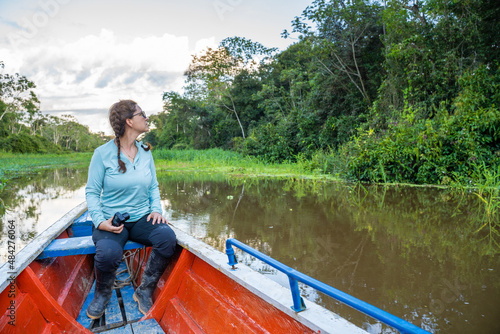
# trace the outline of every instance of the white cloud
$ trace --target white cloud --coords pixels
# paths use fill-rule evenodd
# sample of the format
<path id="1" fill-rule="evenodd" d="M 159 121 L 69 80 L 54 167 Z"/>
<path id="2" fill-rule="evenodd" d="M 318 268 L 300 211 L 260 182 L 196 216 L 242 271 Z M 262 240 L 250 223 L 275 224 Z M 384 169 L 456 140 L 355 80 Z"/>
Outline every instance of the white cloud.
<path id="1" fill-rule="evenodd" d="M 162 95 L 164 91 L 181 91 L 184 84 L 183 74 L 189 65 L 192 53 L 216 44 L 214 38 L 203 39 L 195 42 L 195 50 L 190 50 L 188 38 L 166 34 L 155 36 L 128 38 L 119 38 L 111 30 L 102 29 L 98 35 L 88 35 L 69 43 L 62 40 L 52 40 L 47 44 L 32 43 L 19 49 L 0 49 L 8 73 L 18 72 L 26 76 L 37 85 L 36 93 L 42 102 L 42 110 L 59 110 L 63 111 L 97 109 L 106 109 L 113 103 L 120 99 L 134 99 L 150 114 L 162 111 Z M 75 112 L 75 117 L 85 124 L 88 118 L 81 113 Z M 100 120 L 98 129 L 90 129 L 94 131 L 105 131 Z"/>
<path id="2" fill-rule="evenodd" d="M 43 103 L 42 109 L 86 109 L 106 107 L 120 98 L 126 98 L 130 94 L 141 100 L 150 109 L 161 110 L 161 95 L 164 90 L 180 90 L 183 83 L 182 74 L 189 65 L 190 57 L 188 38 L 165 34 L 161 36 L 138 37 L 128 40 L 119 38 L 111 31 L 103 29 L 99 35 L 88 35 L 73 42 L 67 43 L 61 40 L 53 41 L 48 45 L 28 45 L 19 50 L 0 50 L 10 72 L 20 72 L 38 85 L 37 92 Z"/>
<path id="3" fill-rule="evenodd" d="M 310 0 L 277 0 L 272 2 L 260 0 L 252 2 L 222 0 L 232 8 L 221 18 L 215 7 L 215 1 L 193 0 L 182 2 L 147 0 L 141 2 L 114 0 L 107 1 L 91 0 L 28 0 L 0 1 L 0 60 L 4 61 L 7 73 L 20 73 L 36 83 L 38 96 L 42 103 L 42 110 L 74 111 L 74 116 L 85 124 L 90 120 L 92 132 L 95 124 L 108 121 L 94 122 L 83 110 L 98 109 L 105 110 L 113 103 L 120 99 L 133 99 L 140 103 L 142 108 L 151 114 L 162 110 L 162 96 L 164 91 L 181 91 L 184 84 L 183 74 L 189 65 L 192 54 L 199 54 L 207 47 L 215 48 L 224 37 L 241 36 L 249 37 L 268 46 L 287 45 L 290 41 L 280 40 L 279 34 Z"/>
<path id="4" fill-rule="evenodd" d="M 195 48 L 194 52 L 197 54 L 201 53 L 203 50 L 209 47 L 213 49 L 218 47 L 218 46 L 220 42 L 215 40 L 215 37 L 210 37 L 212 38 L 207 38 L 201 39 L 195 43 Z"/>

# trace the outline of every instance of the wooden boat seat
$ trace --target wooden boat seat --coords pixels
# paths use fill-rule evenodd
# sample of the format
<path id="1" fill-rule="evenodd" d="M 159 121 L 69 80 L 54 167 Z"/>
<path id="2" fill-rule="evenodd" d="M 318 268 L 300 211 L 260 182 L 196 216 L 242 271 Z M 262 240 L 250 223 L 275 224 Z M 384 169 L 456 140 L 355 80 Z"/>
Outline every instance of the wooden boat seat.
<path id="1" fill-rule="evenodd" d="M 94 244 L 92 240 L 92 236 L 85 236 L 81 237 L 77 237 L 57 239 L 53 240 L 37 258 L 38 259 L 43 259 L 53 257 L 76 255 L 95 254 L 96 249 Z M 138 242 L 129 241 L 124 245 L 124 250 L 128 250 L 140 248 L 146 247 Z"/>

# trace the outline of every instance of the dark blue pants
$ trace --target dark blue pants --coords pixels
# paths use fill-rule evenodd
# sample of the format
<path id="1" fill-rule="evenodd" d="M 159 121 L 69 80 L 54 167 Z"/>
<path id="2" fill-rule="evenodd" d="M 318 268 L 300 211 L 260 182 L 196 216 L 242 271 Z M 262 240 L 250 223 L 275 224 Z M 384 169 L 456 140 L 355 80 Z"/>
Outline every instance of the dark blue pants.
<path id="1" fill-rule="evenodd" d="M 143 244 L 147 246 L 152 246 L 158 253 L 166 258 L 170 258 L 174 253 L 176 246 L 176 237 L 174 232 L 166 223 L 157 223 L 153 225 L 151 221 L 146 221 L 147 214 L 136 222 L 127 222 L 124 227 L 121 233 L 118 234 L 93 228 L 93 241 L 96 247 L 95 265 L 100 271 L 109 272 L 116 270 L 120 264 L 123 253 L 123 248 L 126 242 L 130 240 Z"/>

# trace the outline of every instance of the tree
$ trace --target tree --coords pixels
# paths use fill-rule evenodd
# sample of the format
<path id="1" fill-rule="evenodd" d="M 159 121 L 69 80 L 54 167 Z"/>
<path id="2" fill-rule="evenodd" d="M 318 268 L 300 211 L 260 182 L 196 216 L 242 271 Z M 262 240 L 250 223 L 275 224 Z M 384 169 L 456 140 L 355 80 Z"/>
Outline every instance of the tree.
<path id="1" fill-rule="evenodd" d="M 420 117 L 433 117 L 435 109 L 443 102 L 448 108 L 452 108 L 451 102 L 457 95 L 460 89 L 457 80 L 468 71 L 476 69 L 482 64 L 494 65 L 500 55 L 500 47 L 497 40 L 491 38 L 499 35 L 500 25 L 500 8 L 497 1 L 487 0 L 455 1 L 435 0 L 400 0 L 388 2 L 383 12 L 383 20 L 385 31 L 383 38 L 385 55 L 384 68 L 387 74 L 380 89 L 380 94 L 375 106 L 379 113 L 400 109 L 409 104 L 420 108 Z"/>
<path id="2" fill-rule="evenodd" d="M 244 38 L 239 37 L 225 38 L 217 49 L 208 48 L 202 55 L 198 56 L 194 55 L 191 63 L 185 74 L 187 77 L 188 89 L 192 95 L 195 92 L 203 92 L 201 97 L 205 100 L 212 101 L 218 106 L 234 114 L 240 128 L 243 139 L 245 138 L 245 131 L 240 118 L 240 113 L 235 102 L 235 97 L 231 89 L 233 85 L 235 78 L 244 71 L 247 73 L 253 73 L 259 70 L 259 65 L 264 64 L 276 50 L 275 48 L 270 49 L 265 47 L 260 44 Z"/>
<path id="3" fill-rule="evenodd" d="M 24 112 L 28 113 L 28 118 L 32 118 L 35 114 L 39 113 L 39 106 L 40 102 L 36 96 L 33 90 L 36 87 L 34 83 L 25 77 L 17 73 L 13 75 L 0 73 L 0 101 L 2 101 L 0 112 L 0 122 L 7 113 L 18 113 L 22 114 Z M 0 63 L 0 68 L 3 70 L 5 66 L 1 60 Z"/>
<path id="4" fill-rule="evenodd" d="M 334 78 L 336 82 L 346 86 L 346 80 L 356 89 L 368 105 L 371 103 L 378 87 L 380 75 L 376 70 L 376 66 L 381 59 L 379 53 L 382 48 L 380 37 L 383 32 L 383 28 L 379 21 L 382 9 L 379 4 L 363 0 L 356 0 L 347 2 L 343 0 L 316 0 L 305 9 L 301 17 L 297 17 L 293 23 L 293 32 L 298 32 L 302 34 L 300 38 L 311 40 L 314 45 L 324 51 L 316 56 L 315 60 L 321 68 Z M 315 24 L 316 28 L 310 27 L 309 22 Z M 289 35 L 285 30 L 284 35 Z"/>
<path id="5" fill-rule="evenodd" d="M 164 106 L 164 112 L 151 117 L 157 129 L 161 129 L 161 132 L 157 136 L 156 140 L 159 145 L 170 148 L 177 145 L 193 146 L 193 140 L 198 121 L 196 113 L 192 107 L 193 103 L 176 92 L 167 92 L 163 94 Z"/>

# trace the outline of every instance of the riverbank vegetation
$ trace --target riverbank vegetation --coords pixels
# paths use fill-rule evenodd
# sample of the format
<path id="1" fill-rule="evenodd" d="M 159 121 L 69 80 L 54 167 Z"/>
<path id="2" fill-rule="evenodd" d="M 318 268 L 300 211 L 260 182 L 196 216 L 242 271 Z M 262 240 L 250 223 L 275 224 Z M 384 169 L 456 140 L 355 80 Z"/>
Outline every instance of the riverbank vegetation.
<path id="1" fill-rule="evenodd" d="M 0 60 L 0 152 L 58 154 L 70 152 L 83 152 L 92 150 L 105 142 L 106 138 L 103 133 L 93 134 L 86 126 L 79 124 L 75 118 L 69 114 L 59 117 L 43 114 L 40 109 L 40 102 L 34 91 L 36 85 L 26 77 L 17 73 L 13 74 L 4 73 L 5 64 Z"/>
<path id="2" fill-rule="evenodd" d="M 264 47 L 260 43 L 237 37 L 224 39 L 216 49 L 208 49 L 194 57 L 186 73 L 185 93 L 168 92 L 164 94 L 164 113 L 151 117 L 157 129 L 147 134 L 147 140 L 160 148 L 220 148 L 237 151 L 270 162 L 285 162 L 308 161 L 312 170 L 319 169 L 347 180 L 374 182 L 389 182 L 446 185 L 456 181 L 475 182 L 475 166 L 480 165 L 496 169 L 500 161 L 500 70 L 499 66 L 500 46 L 499 8 L 494 0 L 451 2 L 441 0 L 376 2 L 359 0 L 347 2 L 336 0 L 315 0 L 293 22 L 293 33 L 299 34 L 299 40 L 284 51 Z"/>
<path id="3" fill-rule="evenodd" d="M 384 210 L 393 210 L 388 203 L 394 203 L 383 195 L 373 204 L 369 199 L 375 189 L 376 195 L 395 192 L 416 191 L 415 187 L 394 183 L 390 187 L 389 183 L 369 185 L 359 183 L 327 182 L 341 180 L 321 169 L 312 169 L 309 160 L 281 163 L 270 163 L 251 156 L 245 156 L 238 152 L 230 151 L 215 148 L 204 150 L 175 150 L 157 149 L 153 150 L 158 177 L 160 184 L 164 178 L 188 181 L 219 181 L 231 180 L 231 184 L 240 185 L 245 184 L 249 186 L 263 178 L 281 178 L 285 180 L 288 190 L 293 189 L 297 198 L 324 196 L 329 199 L 333 194 L 324 191 L 324 187 L 335 187 L 336 192 L 348 193 L 345 204 L 356 208 L 357 212 L 364 212 L 367 207 L 380 204 L 380 214 L 384 217 Z M 436 197 L 424 214 L 421 210 L 419 218 L 429 224 L 433 215 L 440 212 L 440 206 L 446 203 L 445 208 L 455 207 L 456 215 L 465 215 L 470 217 L 467 226 L 468 234 L 473 234 L 484 242 L 485 247 L 482 253 L 492 255 L 500 253 L 500 226 L 498 222 L 500 203 L 500 168 L 493 170 L 482 164 L 475 167 L 473 177 L 480 181 L 476 184 L 467 184 L 464 180 L 446 186 L 438 193 L 436 187 L 432 187 L 436 193 Z M 0 156 L 0 193 L 4 190 L 8 191 L 11 187 L 5 187 L 9 180 L 23 176 L 31 177 L 34 173 L 39 174 L 48 169 L 71 167 L 71 169 L 86 168 L 90 162 L 92 153 L 58 154 L 54 155 L 40 154 L 18 154 L 8 153 Z M 371 231 L 374 227 L 372 222 L 365 227 Z"/>
<path id="4" fill-rule="evenodd" d="M 298 168 L 295 173 L 325 174 L 345 180 L 358 182 L 448 185 L 481 183 L 485 176 L 477 173 L 479 167 L 496 170 L 500 163 L 500 44 L 500 10 L 495 0 L 477 0 L 459 3 L 442 0 L 376 2 L 370 1 L 314 0 L 292 23 L 293 31 L 283 31 L 283 37 L 299 36 L 285 51 L 267 47 L 243 37 L 226 38 L 214 49 L 209 48 L 194 56 L 185 73 L 186 81 L 183 92 L 164 92 L 164 112 L 149 117 L 155 127 L 144 139 L 163 152 L 172 149 L 217 149 L 241 153 L 240 162 L 265 165 L 284 163 L 284 168 Z M 108 139 L 102 134 L 93 134 L 70 116 L 56 117 L 43 115 L 39 108 L 40 103 L 34 92 L 35 84 L 22 75 L 0 74 L 0 151 L 51 153 L 90 151 Z"/>
<path id="5" fill-rule="evenodd" d="M 290 177 L 304 179 L 324 179 L 335 180 L 333 176 L 319 169 L 311 169 L 309 161 L 303 161 L 276 163 L 266 161 L 253 156 L 245 155 L 239 152 L 224 150 L 217 148 L 201 150 L 188 149 L 180 150 L 157 149 L 153 153 L 155 160 L 156 169 L 163 171 L 191 172 L 220 173 L 237 177 Z"/>
<path id="6" fill-rule="evenodd" d="M 11 179 L 29 175 L 44 170 L 65 167 L 77 168 L 88 166 L 92 155 L 90 152 L 84 153 L 52 154 L 30 154 L 8 153 L 4 152 L 0 154 L 0 193 L 4 190 L 8 183 Z"/>

